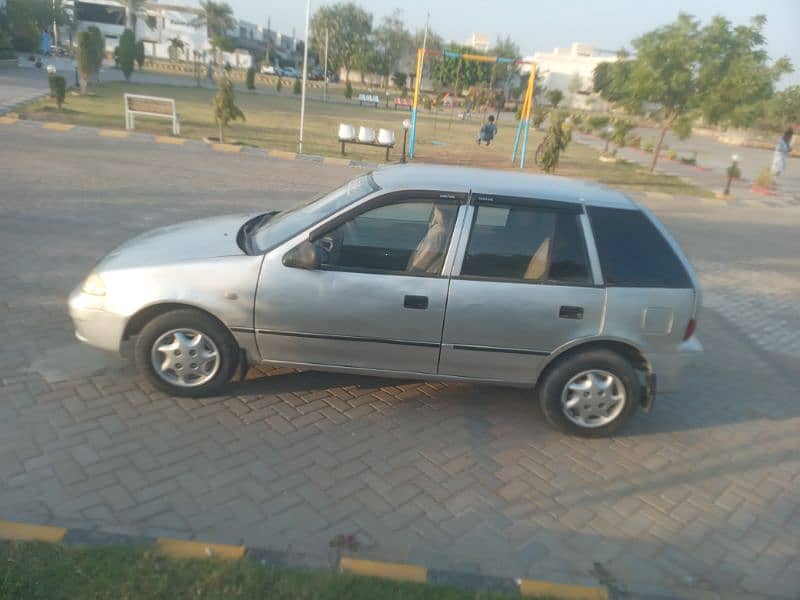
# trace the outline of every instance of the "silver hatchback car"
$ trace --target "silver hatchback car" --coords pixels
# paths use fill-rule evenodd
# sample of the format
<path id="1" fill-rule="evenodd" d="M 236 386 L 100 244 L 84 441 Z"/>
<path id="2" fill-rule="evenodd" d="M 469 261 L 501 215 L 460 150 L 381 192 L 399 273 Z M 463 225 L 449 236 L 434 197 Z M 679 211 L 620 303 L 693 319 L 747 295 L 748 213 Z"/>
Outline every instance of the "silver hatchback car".
<path id="1" fill-rule="evenodd" d="M 683 368 L 703 350 L 694 333 L 700 300 L 698 281 L 681 250 L 653 215 L 619 192 L 583 182 L 553 177 L 452 167 L 414 166 L 379 168 L 312 202 L 286 211 L 205 219 L 157 229 L 127 242 L 104 257 L 70 297 L 68 306 L 80 341 L 118 352 L 124 340 L 134 339 L 137 367 L 157 388 L 177 396 L 200 396 L 218 392 L 239 369 L 257 362 L 401 378 L 467 381 L 529 387 L 537 392 L 546 419 L 564 431 L 591 437 L 613 434 L 639 406 L 649 411 L 657 391 L 673 391 L 681 381 Z"/>

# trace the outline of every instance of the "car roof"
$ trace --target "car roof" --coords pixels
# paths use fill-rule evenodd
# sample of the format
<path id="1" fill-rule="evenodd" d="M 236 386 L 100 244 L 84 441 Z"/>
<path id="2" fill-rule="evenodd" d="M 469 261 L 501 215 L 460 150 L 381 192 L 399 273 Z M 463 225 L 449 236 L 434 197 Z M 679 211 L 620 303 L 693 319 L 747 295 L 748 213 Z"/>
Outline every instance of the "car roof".
<path id="1" fill-rule="evenodd" d="M 597 184 L 571 178 L 506 171 L 454 166 L 413 164 L 380 167 L 371 173 L 377 185 L 386 190 L 396 190 L 411 189 L 482 194 L 567 202 L 576 202 L 592 206 L 638 209 L 638 205 L 630 198 L 622 193 Z"/>

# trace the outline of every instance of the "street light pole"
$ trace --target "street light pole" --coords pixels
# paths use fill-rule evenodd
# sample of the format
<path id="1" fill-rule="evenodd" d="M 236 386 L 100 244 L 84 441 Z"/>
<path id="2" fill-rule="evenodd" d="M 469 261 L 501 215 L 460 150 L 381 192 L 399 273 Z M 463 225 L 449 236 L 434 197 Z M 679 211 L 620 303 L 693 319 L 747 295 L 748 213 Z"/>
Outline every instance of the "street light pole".
<path id="1" fill-rule="evenodd" d="M 324 63 L 324 101 L 327 102 L 328 88 L 328 45 L 329 35 L 328 28 L 326 28 L 325 33 Z"/>
<path id="2" fill-rule="evenodd" d="M 303 150 L 304 117 L 305 113 L 307 77 L 308 44 L 309 40 L 310 5 L 310 0 L 307 0 L 306 5 L 306 12 L 305 35 L 304 49 L 303 72 L 302 92 L 301 105 L 300 127 L 299 140 L 299 148 L 298 153 L 302 154 Z"/>

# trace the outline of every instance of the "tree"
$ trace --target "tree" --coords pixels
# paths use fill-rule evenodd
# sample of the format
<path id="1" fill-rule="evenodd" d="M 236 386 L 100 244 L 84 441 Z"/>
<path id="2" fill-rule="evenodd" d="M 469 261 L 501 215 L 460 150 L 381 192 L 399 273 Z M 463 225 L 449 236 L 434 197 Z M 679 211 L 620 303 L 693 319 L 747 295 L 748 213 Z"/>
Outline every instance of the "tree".
<path id="1" fill-rule="evenodd" d="M 490 82 L 493 64 L 468 60 L 456 55 L 469 54 L 479 54 L 474 50 L 465 46 L 450 43 L 446 48 L 442 57 L 433 60 L 432 77 L 437 84 L 443 87 L 458 87 L 456 94 L 460 93 L 461 89 L 484 85 L 488 87 Z"/>
<path id="2" fill-rule="evenodd" d="M 647 33 L 633 41 L 635 58 L 614 63 L 595 72 L 594 87 L 607 100 L 618 103 L 631 112 L 640 112 L 645 103 L 657 103 L 660 134 L 654 152 L 650 170 L 655 169 L 666 132 L 677 125 L 681 134 L 689 135 L 694 115 L 701 117 L 709 124 L 749 125 L 756 118 L 758 105 L 773 95 L 775 83 L 781 75 L 792 70 L 788 59 L 781 58 L 770 64 L 764 47 L 767 42 L 762 32 L 767 19 L 762 16 L 753 17 L 748 25 L 733 26 L 726 18 L 716 17 L 704 28 L 690 15 L 680 14 L 676 21 Z"/>
<path id="3" fill-rule="evenodd" d="M 300 95 L 302 92 L 302 84 L 300 78 L 295 78 L 293 86 L 293 93 L 296 95 Z"/>
<path id="4" fill-rule="evenodd" d="M 775 94 L 769 103 L 767 110 L 771 123 L 772 127 L 779 130 L 784 130 L 787 125 L 800 122 L 800 85 L 787 87 L 787 88 Z"/>
<path id="5" fill-rule="evenodd" d="M 142 69 L 145 59 L 145 54 L 144 43 L 141 39 L 135 42 L 135 52 L 134 54 L 135 60 L 140 70 Z"/>
<path id="6" fill-rule="evenodd" d="M 177 60 L 179 57 L 181 52 L 185 50 L 186 46 L 183 40 L 178 37 L 174 37 L 169 40 L 170 42 L 169 50 L 168 51 L 170 56 L 173 60 Z"/>
<path id="7" fill-rule="evenodd" d="M 105 41 L 104 37 L 98 28 L 94 26 L 90 26 L 87 30 L 79 33 L 77 39 L 78 48 L 77 55 L 77 65 L 80 77 L 80 84 L 81 94 L 86 94 L 88 85 L 88 81 L 92 76 L 98 72 L 101 66 L 105 48 Z"/>
<path id="8" fill-rule="evenodd" d="M 560 152 L 566 148 L 570 140 L 570 134 L 564 126 L 564 117 L 557 111 L 551 111 L 550 116 L 550 127 L 542 143 L 541 151 L 537 150 L 536 161 L 539 165 L 546 173 L 553 173 L 557 167 L 560 157 Z"/>
<path id="9" fill-rule="evenodd" d="M 369 49 L 369 41 L 372 28 L 372 15 L 351 2 L 319 7 L 311 19 L 311 33 L 312 43 L 317 53 L 321 55 L 324 51 L 326 30 L 329 38 L 328 48 L 329 64 L 334 68 L 345 68 L 345 80 L 349 81 L 350 72 L 355 64 Z"/>
<path id="10" fill-rule="evenodd" d="M 256 71 L 253 65 L 247 69 L 246 76 L 246 86 L 248 90 L 255 90 L 255 75 Z"/>
<path id="11" fill-rule="evenodd" d="M 510 36 L 506 36 L 506 38 L 502 39 L 498 37 L 493 48 L 491 48 L 489 53 L 494 56 L 504 58 L 519 59 L 521 55 L 519 46 L 513 40 Z M 518 71 L 518 66 L 513 64 L 498 63 L 496 69 L 496 81 L 505 87 L 506 84 L 514 73 Z"/>
<path id="12" fill-rule="evenodd" d="M 233 10 L 230 5 L 225 2 L 220 2 L 213 0 L 200 0 L 201 13 L 194 21 L 194 26 L 206 26 L 209 38 L 220 36 L 226 36 L 228 31 L 235 27 L 236 23 L 234 16 Z"/>
<path id="13" fill-rule="evenodd" d="M 611 136 L 612 141 L 620 148 L 625 147 L 627 141 L 627 137 L 636 126 L 636 124 L 631 121 L 624 119 L 617 119 L 614 123 L 613 128 L 613 132 Z"/>
<path id="14" fill-rule="evenodd" d="M 126 11 L 126 26 L 135 34 L 137 19 L 137 12 L 142 8 L 143 8 L 147 0 L 118 0 L 124 7 Z"/>
<path id="15" fill-rule="evenodd" d="M 407 74 L 399 71 L 395 71 L 392 76 L 392 81 L 395 86 L 399 91 L 405 88 L 407 81 Z"/>
<path id="16" fill-rule="evenodd" d="M 564 96 L 563 92 L 559 89 L 552 89 L 547 92 L 546 96 L 549 103 L 555 108 L 557 108 L 558 104 L 562 101 Z"/>
<path id="17" fill-rule="evenodd" d="M 391 15 L 384 18 L 380 25 L 375 29 L 373 37 L 373 44 L 375 51 L 375 72 L 383 76 L 386 81 L 390 74 L 398 69 L 401 59 L 412 53 L 412 36 L 406 28 L 401 18 L 401 12 L 398 8 Z"/>
<path id="18" fill-rule="evenodd" d="M 245 115 L 235 103 L 235 95 L 233 85 L 226 73 L 219 77 L 219 87 L 218 92 L 213 101 L 213 105 L 215 121 L 218 125 L 219 137 L 219 141 L 224 143 L 224 128 L 233 120 L 245 120 Z"/>
<path id="19" fill-rule="evenodd" d="M 126 28 L 120 37 L 117 54 L 119 62 L 119 66 L 126 80 L 129 80 L 133 71 L 136 49 L 136 45 L 133 30 Z"/>
<path id="20" fill-rule="evenodd" d="M 11 39 L 12 46 L 21 51 L 36 51 L 39 45 L 39 35 L 43 29 L 50 29 L 55 21 L 60 26 L 68 23 L 68 16 L 64 10 L 62 0 L 7 0 L 5 15 L 0 9 L 0 15 L 5 23 L 0 29 L 6 31 Z"/>
<path id="21" fill-rule="evenodd" d="M 221 62 L 223 52 L 232 52 L 235 48 L 235 44 L 232 39 L 225 35 L 217 35 L 208 40 L 212 48 L 215 62 Z"/>

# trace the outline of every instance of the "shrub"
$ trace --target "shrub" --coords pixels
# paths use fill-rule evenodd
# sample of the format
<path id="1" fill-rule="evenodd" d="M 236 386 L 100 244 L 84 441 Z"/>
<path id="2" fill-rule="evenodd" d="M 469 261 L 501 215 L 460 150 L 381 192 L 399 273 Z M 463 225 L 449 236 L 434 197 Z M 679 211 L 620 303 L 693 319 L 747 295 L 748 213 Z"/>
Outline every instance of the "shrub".
<path id="1" fill-rule="evenodd" d="M 300 79 L 299 78 L 295 78 L 293 86 L 293 93 L 296 95 L 300 95 L 302 92 L 302 84 Z"/>
<path id="2" fill-rule="evenodd" d="M 52 74 L 48 76 L 48 79 L 51 96 L 55 99 L 58 109 L 61 110 L 66 96 L 66 80 L 62 75 Z"/>
<path id="3" fill-rule="evenodd" d="M 633 122 L 623 119 L 618 119 L 614 124 L 614 128 L 612 136 L 612 141 L 619 147 L 625 147 L 629 133 L 635 128 L 635 124 Z"/>
<path id="4" fill-rule="evenodd" d="M 344 93 L 345 98 L 349 100 L 353 97 L 353 88 L 351 83 L 348 79 L 348 81 L 346 81 Z"/>
<path id="5" fill-rule="evenodd" d="M 230 121 L 240 119 L 245 121 L 245 115 L 235 103 L 235 95 L 233 85 L 231 81 L 227 75 L 222 75 L 219 80 L 219 87 L 217 95 L 213 99 L 214 118 L 218 126 L 219 134 L 219 141 L 224 143 L 224 129 Z"/>
<path id="6" fill-rule="evenodd" d="M 119 66 L 126 80 L 130 80 L 130 76 L 133 71 L 136 49 L 136 44 L 133 31 L 129 29 L 125 29 L 119 40 L 119 44 L 115 53 L 118 58 Z"/>
<path id="7" fill-rule="evenodd" d="M 278 76 L 276 84 L 276 90 L 279 94 L 282 90 L 283 85 L 282 78 L 279 76 Z"/>
<path id="8" fill-rule="evenodd" d="M 688 165 L 696 165 L 697 162 L 696 157 L 696 153 L 694 153 L 690 156 L 685 156 L 679 157 L 679 161 L 683 164 Z"/>
<path id="9" fill-rule="evenodd" d="M 557 111 L 551 111 L 550 116 L 550 127 L 542 143 L 541 155 L 537 150 L 537 162 L 542 169 L 547 173 L 554 172 L 558 164 L 560 157 L 560 152 L 566 148 L 570 140 L 570 133 L 564 126 L 564 120 L 562 115 Z"/>
<path id="10" fill-rule="evenodd" d="M 538 108 L 534 106 L 532 113 L 532 123 L 534 127 L 538 129 L 544 120 L 546 115 L 543 109 Z"/>
<path id="11" fill-rule="evenodd" d="M 424 108 L 430 111 L 433 105 L 432 100 L 428 95 L 422 97 L 422 103 Z"/>
<path id="12" fill-rule="evenodd" d="M 628 140 L 628 146 L 636 148 L 640 148 L 641 146 L 641 136 L 633 135 Z"/>
<path id="13" fill-rule="evenodd" d="M 765 167 L 759 174 L 755 181 L 756 184 L 760 186 L 765 188 L 769 188 L 773 187 L 774 183 L 774 178 L 771 171 L 769 167 Z"/>
<path id="14" fill-rule="evenodd" d="M 142 69 L 145 59 L 145 55 L 144 44 L 142 40 L 140 40 L 135 43 L 135 60 L 140 70 Z"/>
<path id="15" fill-rule="evenodd" d="M 255 90 L 255 72 L 256 74 L 255 68 L 251 66 L 246 73 L 246 88 L 249 90 Z"/>
<path id="16" fill-rule="evenodd" d="M 672 149 L 666 153 L 668 159 L 672 160 L 676 160 L 678 155 L 676 150 Z"/>
<path id="17" fill-rule="evenodd" d="M 592 131 L 593 130 L 604 129 L 608 125 L 610 120 L 608 116 L 593 116 L 588 118 L 587 122 Z"/>
<path id="18" fill-rule="evenodd" d="M 654 145 L 652 142 L 648 141 L 649 142 L 645 142 L 642 146 L 642 148 L 645 152 L 652 153 L 654 150 Z"/>

